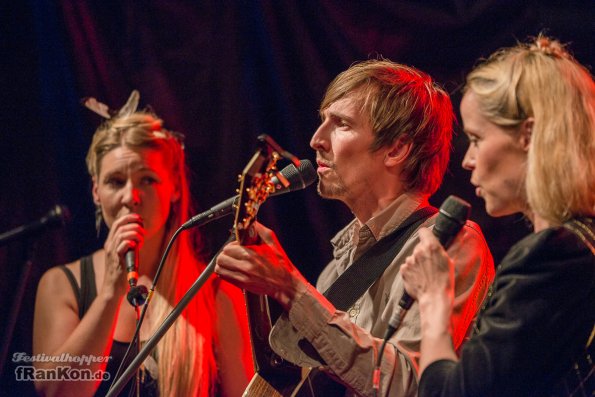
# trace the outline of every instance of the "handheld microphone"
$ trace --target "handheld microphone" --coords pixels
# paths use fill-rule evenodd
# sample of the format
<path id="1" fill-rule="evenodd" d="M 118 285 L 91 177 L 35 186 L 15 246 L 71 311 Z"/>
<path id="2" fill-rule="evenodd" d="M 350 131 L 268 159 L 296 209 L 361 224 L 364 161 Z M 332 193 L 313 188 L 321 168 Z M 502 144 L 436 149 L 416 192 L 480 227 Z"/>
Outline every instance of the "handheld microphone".
<path id="1" fill-rule="evenodd" d="M 125 253 L 125 261 L 127 274 L 127 278 L 129 285 L 129 290 L 127 294 L 127 299 L 130 304 L 135 307 L 142 306 L 146 301 L 148 294 L 148 289 L 143 285 L 137 285 L 139 276 L 138 272 L 139 256 L 138 246 L 133 249 Z"/>
<path id="2" fill-rule="evenodd" d="M 127 279 L 129 283 L 130 287 L 136 287 L 139 275 L 138 272 L 138 248 L 133 249 L 128 251 L 125 255 L 125 260 L 127 275 Z"/>
<path id="3" fill-rule="evenodd" d="M 290 183 L 287 187 L 282 184 L 278 177 L 270 178 L 275 187 L 275 191 L 270 194 L 270 196 L 275 196 L 303 189 L 310 185 L 316 180 L 317 174 L 311 162 L 307 159 L 302 159 L 298 168 L 291 164 L 287 166 L 280 171 L 282 177 L 283 177 Z M 182 225 L 181 229 L 183 230 L 202 225 L 214 220 L 233 213 L 235 205 L 240 197 L 236 195 L 225 200 L 206 211 L 193 217 Z"/>
<path id="4" fill-rule="evenodd" d="M 469 216 L 471 205 L 465 201 L 451 194 L 444 202 L 440 208 L 433 230 L 433 233 L 445 249 L 450 245 L 467 220 Z M 399 308 L 393 315 L 390 320 L 382 343 L 373 373 L 372 383 L 376 396 L 380 388 L 380 367 L 385 347 L 388 341 L 399 327 L 405 315 L 410 308 L 414 301 L 405 290 L 398 304 Z"/>
<path id="5" fill-rule="evenodd" d="M 66 222 L 70 220 L 70 213 L 67 207 L 60 205 L 55 205 L 49 212 L 39 219 L 28 224 L 17 227 L 0 235 L 0 247 L 15 239 L 22 238 L 38 234 L 48 229 L 59 226 L 63 226 Z"/>
<path id="6" fill-rule="evenodd" d="M 447 249 L 454 239 L 465 223 L 469 216 L 471 207 L 469 203 L 457 196 L 451 195 L 444 202 L 440 208 L 432 233 L 436 236 L 442 246 Z M 399 327 L 407 311 L 412 305 L 414 301 L 405 290 L 398 304 L 400 309 L 391 317 L 385 336 L 385 340 L 389 339 Z"/>

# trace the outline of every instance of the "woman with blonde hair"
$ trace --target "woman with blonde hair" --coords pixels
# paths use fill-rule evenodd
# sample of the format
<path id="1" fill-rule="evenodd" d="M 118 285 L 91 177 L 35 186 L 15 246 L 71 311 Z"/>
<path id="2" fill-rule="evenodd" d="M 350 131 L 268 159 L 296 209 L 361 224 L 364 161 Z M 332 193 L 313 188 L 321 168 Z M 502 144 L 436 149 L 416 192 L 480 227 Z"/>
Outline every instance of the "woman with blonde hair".
<path id="1" fill-rule="evenodd" d="M 476 194 L 484 199 L 488 215 L 502 216 L 520 212 L 533 224 L 534 232 L 513 246 L 497 269 L 496 277 L 478 318 L 474 334 L 464 346 L 459 357 L 453 352 L 450 334 L 449 314 L 452 309 L 453 283 L 453 263 L 428 230 L 420 231 L 420 242 L 402 269 L 407 291 L 418 300 L 422 324 L 420 396 L 511 396 L 594 395 L 593 340 L 595 333 L 595 88 L 595 84 L 589 71 L 575 60 L 558 41 L 540 35 L 533 42 L 498 51 L 468 74 L 461 110 L 465 133 L 471 140 L 462 166 L 471 171 L 471 182 L 476 188 Z"/>
<path id="2" fill-rule="evenodd" d="M 138 309 L 123 299 L 129 289 L 126 277 L 125 258 L 127 251 L 138 250 L 138 285 L 150 286 L 167 243 L 177 229 L 190 215 L 190 196 L 185 167 L 185 159 L 181 135 L 163 128 L 162 121 L 153 112 L 137 111 L 138 92 L 134 91 L 126 105 L 115 115 L 104 105 L 93 100 L 86 102 L 107 119 L 96 131 L 87 155 L 87 166 L 93 183 L 92 192 L 97 209 L 97 226 L 107 224 L 108 232 L 103 248 L 75 262 L 48 270 L 40 280 L 35 309 L 33 352 L 50 357 L 91 357 L 85 362 L 35 362 L 37 372 L 46 373 L 66 364 L 77 380 L 36 378 L 35 385 L 38 393 L 49 396 L 79 396 L 106 395 L 135 331 Z M 120 395 L 127 395 L 135 388 L 139 395 L 184 396 L 237 396 L 244 390 L 252 371 L 245 313 L 240 290 L 217 279 L 207 282 L 172 326 Z M 206 266 L 197 258 L 197 235 L 189 230 L 179 235 L 168 256 L 140 331 L 140 340 L 146 342 Z M 83 371 L 96 375 L 92 380 L 83 379 Z"/>

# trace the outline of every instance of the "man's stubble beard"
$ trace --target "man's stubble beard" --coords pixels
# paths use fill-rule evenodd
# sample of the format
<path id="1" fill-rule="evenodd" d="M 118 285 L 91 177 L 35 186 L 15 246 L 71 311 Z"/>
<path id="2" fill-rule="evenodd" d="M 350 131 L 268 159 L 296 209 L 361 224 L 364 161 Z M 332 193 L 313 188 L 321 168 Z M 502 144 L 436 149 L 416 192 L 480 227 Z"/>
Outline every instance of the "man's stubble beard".
<path id="1" fill-rule="evenodd" d="M 333 184 L 324 183 L 319 176 L 317 187 L 318 194 L 323 198 L 328 199 L 340 199 L 346 195 L 347 189 L 343 181 L 339 178 L 338 182 Z"/>

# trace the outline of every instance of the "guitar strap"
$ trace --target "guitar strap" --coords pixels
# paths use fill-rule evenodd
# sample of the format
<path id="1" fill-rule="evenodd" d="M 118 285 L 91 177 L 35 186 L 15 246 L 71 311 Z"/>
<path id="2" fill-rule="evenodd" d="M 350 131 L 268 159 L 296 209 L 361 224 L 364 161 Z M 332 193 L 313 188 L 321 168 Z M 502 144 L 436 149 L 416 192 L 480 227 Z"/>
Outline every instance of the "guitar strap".
<path id="1" fill-rule="evenodd" d="M 357 301 L 382 274 L 398 253 L 415 230 L 428 218 L 438 211 L 435 207 L 427 206 L 416 211 L 407 218 L 398 228 L 382 239 L 364 253 L 338 277 L 335 281 L 323 294 L 338 310 L 346 311 Z"/>
<path id="2" fill-rule="evenodd" d="M 555 391 L 551 396 L 565 396 L 570 397 L 595 396 L 595 373 L 593 363 L 593 359 L 595 356 L 595 323 L 585 344 L 584 351 L 577 358 L 562 380 L 555 386 Z M 595 222 L 593 218 L 587 217 L 577 217 L 566 222 L 562 225 L 577 235 L 584 243 L 591 252 L 595 255 Z"/>
<path id="3" fill-rule="evenodd" d="M 427 206 L 416 211 L 407 218 L 400 226 L 369 249 L 348 267 L 323 294 L 338 310 L 347 311 L 374 283 L 382 274 L 414 232 L 427 219 L 438 211 L 435 207 Z M 345 396 L 345 387 L 332 379 L 325 373 L 317 369 L 313 369 L 308 377 L 309 389 L 309 394 L 298 394 L 298 397 L 309 395 L 331 397 Z M 299 342 L 301 348 L 314 355 L 318 355 L 312 346 L 305 339 Z"/>

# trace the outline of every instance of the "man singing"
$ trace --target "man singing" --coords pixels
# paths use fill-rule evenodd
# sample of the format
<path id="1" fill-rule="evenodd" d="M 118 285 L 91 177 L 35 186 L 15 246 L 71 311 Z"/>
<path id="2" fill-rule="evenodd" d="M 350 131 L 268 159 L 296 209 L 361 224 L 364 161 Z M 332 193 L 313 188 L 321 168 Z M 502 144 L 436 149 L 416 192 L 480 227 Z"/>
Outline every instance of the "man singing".
<path id="1" fill-rule="evenodd" d="M 309 143 L 316 152 L 319 194 L 324 198 L 341 200 L 356 217 L 331 240 L 334 258 L 321 273 L 316 288 L 309 284 L 286 255 L 273 232 L 259 224 L 254 225 L 261 239 L 258 245 L 242 246 L 235 242 L 228 244 L 217 259 L 216 272 L 223 278 L 254 293 L 267 295 L 277 300 L 285 310 L 270 334 L 271 347 L 283 358 L 300 366 L 318 368 L 347 387 L 346 395 L 374 396 L 373 374 L 383 336 L 404 292 L 400 267 L 418 241 L 416 227 L 433 227 L 437 215 L 429 209 L 428 199 L 439 188 L 449 160 L 454 116 L 449 96 L 426 74 L 413 68 L 384 60 L 370 60 L 352 66 L 337 76 L 328 87 L 320 108 L 322 122 Z M 493 260 L 479 227 L 468 221 L 447 251 L 456 264 L 455 285 L 455 305 L 452 318 L 455 349 L 461 345 L 494 275 Z M 382 359 L 380 378 L 380 396 L 414 396 L 417 390 L 420 326 L 418 306 L 415 302 L 405 316 L 400 327 L 390 339 Z M 339 288 L 342 292 L 323 295 L 349 267 L 376 265 L 372 259 L 358 261 L 372 247 L 397 233 L 403 234 L 415 219 L 404 242 L 379 276 L 363 294 L 355 297 L 343 311 L 336 309 L 338 300 L 344 304 L 350 288 Z M 318 395 L 330 395 L 314 386 Z"/>

